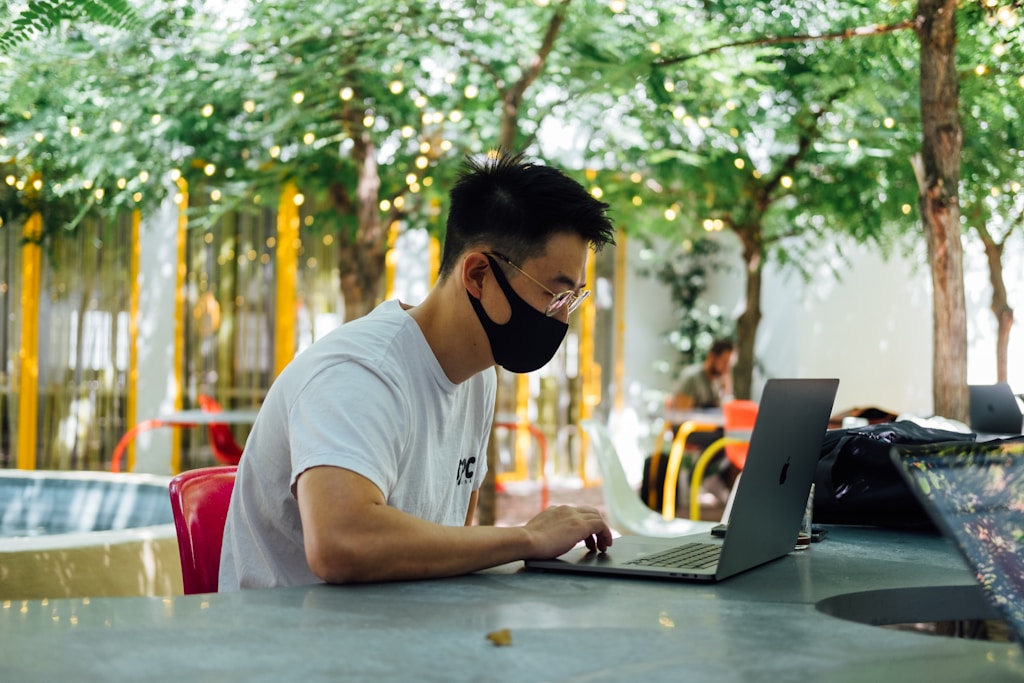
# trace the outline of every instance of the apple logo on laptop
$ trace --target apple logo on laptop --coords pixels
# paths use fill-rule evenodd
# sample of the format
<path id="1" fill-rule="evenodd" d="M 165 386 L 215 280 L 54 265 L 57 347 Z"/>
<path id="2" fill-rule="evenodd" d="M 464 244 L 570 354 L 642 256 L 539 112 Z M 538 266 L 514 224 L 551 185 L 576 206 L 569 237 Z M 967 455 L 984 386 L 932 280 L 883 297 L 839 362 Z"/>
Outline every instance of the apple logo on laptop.
<path id="1" fill-rule="evenodd" d="M 782 467 L 780 472 L 779 483 L 780 486 L 784 484 L 786 480 L 788 475 L 788 471 L 790 464 L 790 458 L 787 458 L 786 462 Z"/>

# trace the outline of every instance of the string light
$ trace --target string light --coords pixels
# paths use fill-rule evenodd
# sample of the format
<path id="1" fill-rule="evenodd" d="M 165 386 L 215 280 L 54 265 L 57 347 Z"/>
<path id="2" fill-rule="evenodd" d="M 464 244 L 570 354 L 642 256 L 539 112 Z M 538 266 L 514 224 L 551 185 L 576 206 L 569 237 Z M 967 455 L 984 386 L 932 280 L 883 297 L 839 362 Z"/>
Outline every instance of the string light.
<path id="1" fill-rule="evenodd" d="M 344 87 L 339 90 L 339 98 L 344 101 L 350 101 L 354 95 L 353 89 L 349 87 Z"/>
<path id="2" fill-rule="evenodd" d="M 120 133 L 123 128 L 123 123 L 118 120 L 113 120 L 110 125 L 110 130 L 114 133 Z"/>
<path id="3" fill-rule="evenodd" d="M 787 175 L 781 177 L 780 184 L 785 188 L 791 188 L 793 184 L 793 178 Z"/>
<path id="4" fill-rule="evenodd" d="M 404 86 L 401 81 L 394 80 L 389 85 L 389 89 L 392 94 L 397 95 L 403 92 Z"/>
<path id="5" fill-rule="evenodd" d="M 214 108 L 212 104 L 207 104 L 202 107 L 201 111 L 201 115 L 206 118 L 209 118 L 214 112 Z"/>
<path id="6" fill-rule="evenodd" d="M 304 100 L 305 95 L 303 91 L 296 91 L 292 96 L 292 100 L 296 105 L 301 104 Z"/>
<path id="7" fill-rule="evenodd" d="M 479 88 L 476 86 L 471 84 L 464 87 L 464 94 L 467 99 L 475 99 L 479 94 Z"/>

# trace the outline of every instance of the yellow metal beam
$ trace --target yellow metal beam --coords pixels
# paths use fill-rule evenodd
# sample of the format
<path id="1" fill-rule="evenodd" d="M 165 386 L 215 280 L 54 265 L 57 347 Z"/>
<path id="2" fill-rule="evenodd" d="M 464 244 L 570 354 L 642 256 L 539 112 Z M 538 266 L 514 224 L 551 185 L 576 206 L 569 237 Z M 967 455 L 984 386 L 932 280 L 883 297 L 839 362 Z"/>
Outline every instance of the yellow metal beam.
<path id="1" fill-rule="evenodd" d="M 126 389 L 126 424 L 130 426 L 137 423 L 138 337 L 140 294 L 139 271 L 141 254 L 140 233 L 141 213 L 137 210 L 133 210 L 131 218 L 130 253 L 130 277 L 129 326 L 129 358 L 128 379 Z M 127 450 L 127 471 L 134 471 L 136 451 L 134 439 Z"/>
<path id="2" fill-rule="evenodd" d="M 276 260 L 276 307 L 274 344 L 275 376 L 279 374 L 294 357 L 296 346 L 296 309 L 295 305 L 297 284 L 299 233 L 299 213 L 298 206 L 303 201 L 295 186 L 290 183 L 284 187 L 279 202 L 277 221 Z"/>
<path id="3" fill-rule="evenodd" d="M 185 327 L 185 287 L 187 272 L 187 242 L 189 194 L 188 182 L 183 178 L 179 178 L 177 182 L 179 193 L 178 201 L 177 264 L 175 291 L 175 313 L 173 397 L 173 405 L 176 410 L 181 410 L 183 406 Z M 175 475 L 181 471 L 181 439 L 180 430 L 172 430 L 171 470 Z"/>
<path id="4" fill-rule="evenodd" d="M 21 312 L 21 340 L 19 350 L 19 369 L 18 373 L 19 389 L 16 464 L 19 469 L 35 469 L 37 464 L 38 348 L 39 324 L 39 303 L 41 280 L 41 249 L 42 219 L 38 211 L 29 217 L 24 226 L 24 242 L 22 248 L 22 281 L 20 306 Z"/>
<path id="5" fill-rule="evenodd" d="M 617 231 L 615 251 L 615 263 L 613 295 L 614 327 L 613 364 L 614 387 L 613 408 L 616 413 L 621 412 L 625 406 L 625 363 L 624 358 L 625 340 L 625 323 L 627 260 L 627 235 L 621 228 Z"/>

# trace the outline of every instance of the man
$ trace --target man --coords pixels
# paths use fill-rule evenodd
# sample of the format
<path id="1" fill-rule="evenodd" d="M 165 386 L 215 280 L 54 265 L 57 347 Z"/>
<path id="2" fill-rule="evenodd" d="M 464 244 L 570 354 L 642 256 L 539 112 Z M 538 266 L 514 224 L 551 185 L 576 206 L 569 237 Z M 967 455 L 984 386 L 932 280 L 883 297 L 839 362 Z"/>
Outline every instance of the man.
<path id="1" fill-rule="evenodd" d="M 470 162 L 451 192 L 446 238 L 438 282 L 420 306 L 386 302 L 365 317 L 342 326 L 295 358 L 273 384 L 249 436 L 239 469 L 225 530 L 219 581 L 220 590 L 285 585 L 382 581 L 457 575 L 521 559 L 558 556 L 583 540 L 590 549 L 606 550 L 612 533 L 594 508 L 551 507 L 520 528 L 472 526 L 479 488 L 486 472 L 486 447 L 493 418 L 497 364 L 513 372 L 529 372 L 547 364 L 566 335 L 569 315 L 587 295 L 583 290 L 589 248 L 596 250 L 613 241 L 613 228 L 605 213 L 608 207 L 558 170 L 524 161 L 522 157 L 497 154 L 480 163 Z"/>
<path id="2" fill-rule="evenodd" d="M 683 371 L 673 397 L 674 406 L 681 409 L 694 408 L 716 408 L 732 397 L 732 383 L 731 378 L 733 343 L 727 339 L 721 339 L 714 342 L 703 362 L 689 366 Z"/>
<path id="3" fill-rule="evenodd" d="M 691 365 L 684 369 L 674 393 L 669 402 L 669 407 L 681 410 L 719 408 L 725 402 L 732 399 L 732 360 L 734 345 L 729 339 L 719 339 L 714 342 L 703 362 Z M 704 485 L 724 505 L 738 471 L 720 452 L 707 466 L 718 476 L 707 478 Z M 701 452 L 724 435 L 723 428 L 712 431 L 699 431 L 688 435 L 687 445 Z"/>

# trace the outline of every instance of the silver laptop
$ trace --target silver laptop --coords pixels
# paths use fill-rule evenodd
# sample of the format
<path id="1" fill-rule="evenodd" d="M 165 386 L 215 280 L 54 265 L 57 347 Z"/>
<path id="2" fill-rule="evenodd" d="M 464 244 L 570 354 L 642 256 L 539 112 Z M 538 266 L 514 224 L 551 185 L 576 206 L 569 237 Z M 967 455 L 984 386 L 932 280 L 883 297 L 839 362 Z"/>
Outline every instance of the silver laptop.
<path id="1" fill-rule="evenodd" d="M 1024 440 L 1005 440 L 981 443 L 937 445 L 893 448 L 892 460 L 912 491 L 944 535 L 953 541 L 973 571 L 989 602 L 1012 628 L 1018 643 L 1024 646 L 1024 505 Z"/>
<path id="2" fill-rule="evenodd" d="M 742 476 L 739 481 L 724 540 L 714 539 L 707 533 L 692 534 L 675 538 L 624 536 L 616 539 L 606 553 L 592 552 L 581 546 L 555 559 L 526 561 L 526 567 L 533 569 L 579 573 L 593 573 L 703 581 L 718 581 L 786 555 L 794 548 L 838 385 L 838 379 L 777 379 L 767 381 L 761 400 Z M 675 559 L 679 554 L 696 555 L 683 562 Z"/>
<path id="3" fill-rule="evenodd" d="M 1017 400 L 1008 384 L 998 383 L 991 385 L 969 385 L 969 408 L 970 426 L 976 432 L 983 434 L 1017 435 L 1022 433 L 1022 414 Z"/>

